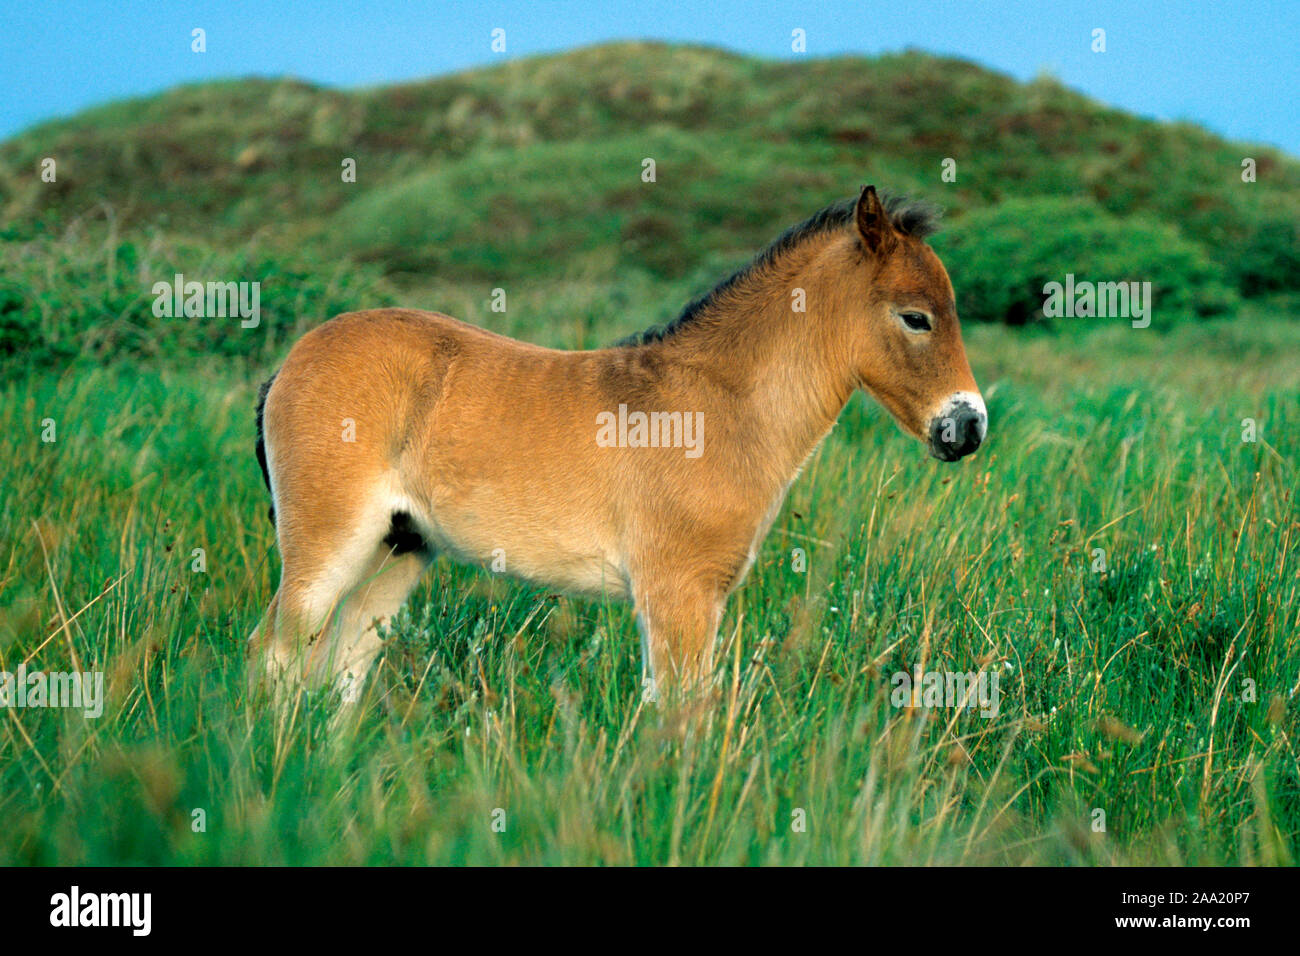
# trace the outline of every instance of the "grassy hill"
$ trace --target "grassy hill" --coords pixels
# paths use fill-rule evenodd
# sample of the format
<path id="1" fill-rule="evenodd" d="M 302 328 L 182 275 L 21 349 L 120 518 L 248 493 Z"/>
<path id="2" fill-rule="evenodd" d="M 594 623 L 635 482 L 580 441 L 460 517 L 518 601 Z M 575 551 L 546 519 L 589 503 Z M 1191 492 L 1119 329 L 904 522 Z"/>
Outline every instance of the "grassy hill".
<path id="1" fill-rule="evenodd" d="M 774 63 L 703 48 L 617 43 L 402 86 L 350 92 L 324 89 L 291 79 L 209 83 L 106 106 L 38 127 L 0 146 L 5 283 L 0 283 L 0 352 L 43 351 L 52 344 L 34 299 L 41 277 L 19 260 L 78 254 L 57 244 L 72 229 L 82 245 L 102 240 L 150 249 L 160 268 L 196 255 L 218 274 L 244 267 L 221 261 L 221 250 L 250 244 L 297 276 L 345 260 L 425 296 L 478 299 L 495 285 L 560 286 L 575 279 L 613 289 L 644 282 L 654 311 L 631 320 L 632 327 L 666 319 L 680 303 L 756 251 L 781 230 L 866 181 L 933 200 L 949 210 L 949 227 L 935 244 L 950 260 L 966 318 L 1021 321 L 1034 314 L 1046 262 L 1056 276 L 1063 248 L 1110 252 L 1105 279 L 1140 278 L 1171 292 L 1176 313 L 1223 313 L 1237 299 L 1300 288 L 1300 163 L 1274 150 L 1231 144 L 1191 125 L 1151 122 L 1102 106 L 1045 78 L 1026 85 L 967 62 L 916 54 Z M 75 350 L 95 315 L 90 311 L 64 316 L 60 353 Z M 103 311 L 151 326 L 139 305 L 109 294 Z M 41 182 L 37 165 L 47 156 L 57 160 L 57 182 Z M 1242 183 L 1241 162 L 1254 157 L 1259 181 Z M 341 181 L 344 157 L 357 161 L 357 182 Z M 941 180 L 941 162 L 956 160 L 956 182 Z M 646 158 L 656 161 L 656 182 L 641 181 Z M 111 244 L 91 253 L 97 261 L 117 255 Z M 1062 223 L 1059 203 L 1069 200 L 1076 212 Z M 384 294 L 366 283 L 372 302 Z"/>

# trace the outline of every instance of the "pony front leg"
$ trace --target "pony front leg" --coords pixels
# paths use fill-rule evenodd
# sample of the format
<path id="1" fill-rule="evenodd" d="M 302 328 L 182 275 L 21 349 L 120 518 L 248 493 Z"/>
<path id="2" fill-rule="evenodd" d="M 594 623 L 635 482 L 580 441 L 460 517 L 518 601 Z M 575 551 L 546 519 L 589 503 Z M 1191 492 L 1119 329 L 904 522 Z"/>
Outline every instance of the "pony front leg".
<path id="1" fill-rule="evenodd" d="M 644 670 L 653 698 L 687 696 L 706 688 L 712 675 L 715 643 L 725 599 L 722 588 L 679 577 L 645 583 L 635 589 L 635 605 L 638 623 L 642 633 Z"/>

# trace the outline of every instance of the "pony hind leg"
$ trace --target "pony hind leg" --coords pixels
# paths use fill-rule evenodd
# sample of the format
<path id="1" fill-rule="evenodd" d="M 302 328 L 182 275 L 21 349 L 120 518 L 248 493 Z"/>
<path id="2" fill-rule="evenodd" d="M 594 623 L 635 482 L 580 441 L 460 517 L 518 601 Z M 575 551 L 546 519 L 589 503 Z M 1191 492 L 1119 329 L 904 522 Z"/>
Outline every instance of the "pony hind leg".
<path id="1" fill-rule="evenodd" d="M 381 631 L 387 628 L 429 566 L 433 553 L 424 543 L 405 549 L 390 544 L 391 533 L 372 556 L 366 575 L 341 604 L 326 671 L 339 690 L 345 703 L 355 703 L 359 698 L 364 681 L 383 645 Z"/>
<path id="2" fill-rule="evenodd" d="M 271 609 L 253 636 L 255 650 L 261 654 L 263 672 L 282 690 L 298 686 L 336 685 L 348 700 L 355 700 L 362 682 L 382 644 L 379 632 L 402 605 L 432 558 L 430 550 L 401 511 L 386 507 L 354 512 L 349 523 L 321 523 L 321 510 L 312 512 L 319 522 L 310 538 L 292 525 L 292 515 L 282 515 L 282 580 Z"/>

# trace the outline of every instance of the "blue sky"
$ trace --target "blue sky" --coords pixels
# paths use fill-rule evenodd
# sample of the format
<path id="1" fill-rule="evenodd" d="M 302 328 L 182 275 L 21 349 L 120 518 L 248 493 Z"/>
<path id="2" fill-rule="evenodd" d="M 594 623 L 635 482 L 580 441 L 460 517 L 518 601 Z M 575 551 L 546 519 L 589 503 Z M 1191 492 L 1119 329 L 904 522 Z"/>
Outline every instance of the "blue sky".
<path id="1" fill-rule="evenodd" d="M 892 51 L 910 47 L 965 57 L 1026 80 L 1044 69 L 1096 99 L 1150 117 L 1193 120 L 1232 139 L 1274 144 L 1300 156 L 1300 0 L 1206 2 L 1047 0 L 1040 2 L 977 0 L 854 2 L 833 0 L 756 4 L 739 0 L 610 2 L 399 2 L 375 0 L 228 0 L 222 3 L 139 0 L 86 0 L 80 2 L 0 0 L 0 138 L 37 122 L 121 97 L 156 92 L 176 84 L 220 77 L 287 74 L 345 88 L 448 73 L 501 60 L 489 47 L 492 28 L 505 28 L 508 58 L 623 38 L 701 42 L 765 56 L 791 58 L 791 30 L 805 29 L 809 56 Z M 206 29 L 207 53 L 190 52 L 190 30 Z M 1091 32 L 1106 29 L 1107 52 L 1091 52 Z"/>

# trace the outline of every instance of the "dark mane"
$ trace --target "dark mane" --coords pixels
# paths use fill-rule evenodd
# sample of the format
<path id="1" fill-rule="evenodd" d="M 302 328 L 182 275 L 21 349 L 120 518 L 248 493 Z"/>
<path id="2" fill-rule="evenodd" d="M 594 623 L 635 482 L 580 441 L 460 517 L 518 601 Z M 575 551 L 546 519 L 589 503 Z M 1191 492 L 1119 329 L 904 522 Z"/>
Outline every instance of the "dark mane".
<path id="1" fill-rule="evenodd" d="M 804 221 L 788 229 L 747 264 L 703 295 L 691 301 L 676 318 L 666 325 L 656 326 L 626 337 L 615 343 L 615 347 L 630 347 L 658 342 L 672 335 L 691 322 L 738 284 L 771 264 L 807 239 L 845 227 L 853 221 L 857 196 L 837 201 L 823 208 Z M 941 212 L 930 204 L 898 196 L 883 198 L 883 204 L 895 229 L 905 235 L 924 240 L 937 231 Z"/>

